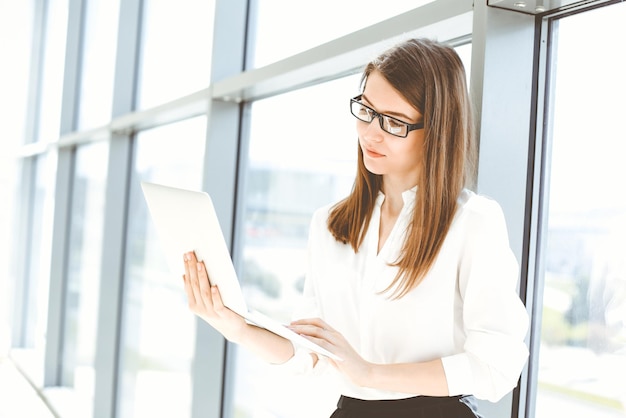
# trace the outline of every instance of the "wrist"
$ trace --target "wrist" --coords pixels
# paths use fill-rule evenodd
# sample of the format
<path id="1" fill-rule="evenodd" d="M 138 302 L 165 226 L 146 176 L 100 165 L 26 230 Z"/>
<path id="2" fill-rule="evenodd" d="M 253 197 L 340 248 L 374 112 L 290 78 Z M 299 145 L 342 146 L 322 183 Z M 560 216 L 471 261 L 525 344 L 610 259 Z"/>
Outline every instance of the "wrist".
<path id="1" fill-rule="evenodd" d="M 376 369 L 376 364 L 364 361 L 359 371 L 357 380 L 357 384 L 362 387 L 371 387 L 375 377 Z"/>
<path id="2" fill-rule="evenodd" d="M 227 335 L 225 333 L 224 336 L 229 342 L 239 345 L 246 345 L 247 342 L 254 340 L 254 329 L 256 327 L 245 322 L 244 323 Z"/>

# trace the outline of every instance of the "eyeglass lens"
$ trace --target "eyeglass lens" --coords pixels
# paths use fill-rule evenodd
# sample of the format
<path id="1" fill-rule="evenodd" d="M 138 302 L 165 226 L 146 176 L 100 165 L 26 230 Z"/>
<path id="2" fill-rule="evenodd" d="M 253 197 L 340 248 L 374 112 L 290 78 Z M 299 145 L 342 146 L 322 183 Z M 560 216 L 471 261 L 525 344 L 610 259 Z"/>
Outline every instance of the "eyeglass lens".
<path id="1" fill-rule="evenodd" d="M 408 128 L 406 124 L 402 122 L 383 114 L 379 114 L 367 106 L 357 101 L 351 101 L 351 111 L 354 116 L 363 121 L 369 123 L 376 117 L 379 119 L 381 129 L 393 135 L 403 137 L 408 134 Z"/>

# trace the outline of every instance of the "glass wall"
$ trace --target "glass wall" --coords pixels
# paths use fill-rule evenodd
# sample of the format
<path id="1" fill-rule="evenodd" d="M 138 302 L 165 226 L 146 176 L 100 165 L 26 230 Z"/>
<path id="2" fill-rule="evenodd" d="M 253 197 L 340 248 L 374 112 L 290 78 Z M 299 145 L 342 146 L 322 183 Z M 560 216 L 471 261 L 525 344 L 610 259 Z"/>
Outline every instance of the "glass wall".
<path id="1" fill-rule="evenodd" d="M 195 342 L 195 323 L 193 315 L 189 311 L 181 278 L 173 275 L 166 263 L 140 187 L 141 180 L 190 189 L 199 189 L 201 185 L 206 125 L 206 117 L 198 117 L 173 124 L 141 132 L 136 136 L 134 169 L 131 180 L 124 284 L 123 321 L 120 369 L 118 418 L 164 416 L 189 417 L 191 412 L 191 364 Z"/>
<path id="2" fill-rule="evenodd" d="M 250 308 L 288 323 L 295 310 L 303 286 L 309 222 L 313 211 L 323 205 L 338 200 L 349 192 L 356 172 L 357 141 L 354 118 L 349 113 L 348 100 L 360 91 L 359 76 L 353 76 L 328 83 L 255 102 L 251 110 L 250 142 L 247 159 L 244 191 L 244 212 L 240 237 L 243 248 L 239 269 L 243 282 L 243 290 Z M 328 410 L 337 400 L 325 398 L 325 388 L 332 389 L 322 381 L 289 379 L 275 367 L 265 364 L 244 350 L 232 346 L 235 357 L 230 386 L 233 392 L 233 410 L 226 416 L 235 417 L 274 417 L 303 416 L 318 417 L 330 414 Z M 314 121 L 309 120 L 310 109 L 323 109 L 323 117 Z"/>
<path id="3" fill-rule="evenodd" d="M 22 326 L 20 330 L 13 330 L 13 347 L 20 348 L 14 354 L 20 365 L 30 373 L 34 382 L 42 384 L 46 345 L 53 223 L 55 199 L 57 152 L 52 150 L 46 153 L 31 155 L 21 161 L 16 184 L 17 198 L 13 207 L 16 211 L 14 218 L 15 247 L 11 248 L 11 255 L 24 264 L 15 266 L 16 282 L 14 289 L 16 298 L 12 321 Z M 11 86 L 19 88 L 20 80 L 29 87 L 20 93 L 25 96 L 11 105 L 24 105 L 24 109 L 12 108 L 2 117 L 10 120 L 9 126 L 16 123 L 9 133 L 19 134 L 22 138 L 9 138 L 7 142 L 10 147 L 27 143 L 55 140 L 59 135 L 68 16 L 68 0 L 51 0 L 45 3 L 45 13 L 41 13 L 39 2 L 27 3 L 16 9 L 26 13 L 31 22 L 23 22 L 34 30 L 27 45 L 20 45 L 30 54 L 28 62 L 37 63 L 40 67 L 26 72 L 14 80 L 19 83 Z"/>
<path id="4" fill-rule="evenodd" d="M 626 365 L 626 197 L 622 191 L 626 172 L 623 157 L 626 153 L 626 137 L 622 122 L 626 109 L 626 56 L 621 52 L 626 34 L 626 4 L 621 3 L 555 21 L 554 58 L 555 67 L 553 95 L 551 148 L 547 167 L 549 197 L 545 217 L 543 267 L 544 287 L 536 417 L 543 418 L 558 416 L 591 416 L 601 418 L 626 417 L 626 386 L 623 382 Z"/>
<path id="5" fill-rule="evenodd" d="M 89 417 L 94 394 L 97 317 L 99 305 L 100 271 L 103 233 L 107 168 L 108 142 L 97 142 L 79 147 L 76 151 L 74 176 L 72 190 L 72 198 L 66 292 L 64 308 L 64 334 L 61 385 L 75 389 L 74 404 L 76 408 L 80 406 L 81 416 Z"/>
<path id="6" fill-rule="evenodd" d="M 320 45 L 368 26 L 432 2 L 434 0 L 402 0 L 384 3 L 384 8 L 378 0 L 345 0 L 340 2 L 332 0 L 322 0 L 304 5 L 300 2 L 283 0 L 269 2 L 256 1 L 255 33 L 249 39 L 254 43 L 251 51 L 253 58 L 251 65 L 261 67 Z M 289 33 L 298 34 L 298 36 L 284 36 Z"/>
<path id="7" fill-rule="evenodd" d="M 85 5 L 86 9 L 82 49 L 82 62 L 78 122 L 78 129 L 92 128 L 106 124 L 110 120 L 112 107 L 116 49 L 117 43 L 117 34 L 119 14 L 119 0 L 88 0 Z"/>
<path id="8" fill-rule="evenodd" d="M 22 366 L 29 370 L 36 382 L 43 382 L 43 364 L 45 353 L 46 334 L 48 317 L 48 292 L 50 277 L 50 270 L 53 218 L 55 198 L 55 189 L 56 153 L 49 153 L 34 159 L 34 194 L 31 198 L 31 211 L 21 215 L 28 217 L 26 256 L 30 262 L 24 274 L 23 291 L 23 299 L 20 304 L 22 309 L 18 314 L 21 318 L 22 328 L 19 341 L 13 341 L 14 346 L 21 348 L 15 355 Z"/>
<path id="9" fill-rule="evenodd" d="M 0 3 L 0 39 L 8 42 L 0 42 L 0 55 L 11 64 L 3 66 L 0 81 L 0 115 L 12 115 L 12 117 L 2 117 L 3 132 L 2 149 L 0 153 L 0 192 L 5 198 L 4 204 L 0 205 L 0 355 L 7 353 L 11 344 L 10 339 L 12 318 L 13 296 L 17 287 L 14 270 L 15 262 L 13 251 L 17 230 L 14 223 L 16 209 L 10 204 L 18 195 L 18 162 L 12 154 L 24 140 L 26 125 L 26 115 L 30 64 L 31 60 L 34 17 L 35 9 L 34 1 L 25 1 L 16 4 L 5 2 Z"/>
<path id="10" fill-rule="evenodd" d="M 174 2 L 155 0 L 144 0 L 143 4 L 142 33 L 136 107 L 142 109 L 156 106 L 207 87 L 210 81 L 211 69 L 211 53 L 214 6 L 214 1 L 204 0 L 183 0 Z"/>
<path id="11" fill-rule="evenodd" d="M 326 380 L 287 378 L 278 367 L 269 366 L 245 351 L 230 345 L 222 358 L 223 341 L 189 312 L 181 280 L 169 273 L 138 184 L 141 179 L 192 189 L 219 189 L 234 202 L 235 260 L 251 307 L 287 322 L 296 309 L 302 282 L 309 219 L 314 209 L 347 195 L 354 177 L 357 140 L 347 101 L 359 92 L 356 56 L 366 62 L 364 49 L 383 48 L 385 41 L 373 25 L 424 5 L 434 18 L 427 28 L 407 28 L 384 36 L 400 37 L 419 29 L 431 34 L 449 34 L 450 19 L 469 15 L 487 2 L 436 0 L 377 2 L 205 1 L 34 0 L 20 3 L 21 16 L 2 3 L 0 10 L 25 25 L 12 27 L 22 55 L 1 79 L 16 90 L 1 111 L 11 119 L 3 133 L 1 159 L 10 154 L 24 174 L 3 178 L 19 195 L 0 211 L 16 211 L 14 262 L 8 287 L 15 297 L 15 320 L 0 320 L 0 327 L 12 327 L 11 355 L 45 398 L 50 395 L 42 380 L 73 388 L 85 402 L 76 416 L 97 418 L 158 416 L 248 418 L 327 416 L 337 399 Z M 615 377 L 624 371 L 624 247 L 625 211 L 619 182 L 624 176 L 619 121 L 624 109 L 622 30 L 624 4 L 561 19 L 554 42 L 556 65 L 549 180 L 549 209 L 545 214 L 545 290 L 536 417 L 546 417 L 571 407 L 595 417 L 624 417 L 624 393 Z M 517 14 L 498 9 L 476 33 L 484 50 L 505 44 L 500 37 Z M 346 51 L 341 57 L 329 57 L 320 75 L 318 57 L 300 52 L 321 46 Z M 67 231 L 53 230 L 55 203 L 68 211 Z M 59 141 L 60 117 L 68 109 L 76 109 L 76 121 Z M 69 163 L 75 171 L 56 170 L 57 150 L 75 150 Z M 64 86 L 65 62 L 78 63 L 77 86 Z M 53 250 L 67 261 L 68 275 L 62 277 L 50 255 L 55 242 L 64 246 Z M 467 44 L 458 49 L 469 73 L 469 59 L 484 59 Z M 505 65 L 490 61 L 489 76 L 510 76 Z M 500 100 L 483 100 L 485 115 L 502 108 Z M 529 65 L 522 77 L 511 77 L 512 83 L 531 78 Z M 470 40 L 469 31 L 443 39 Z M 232 29 L 245 26 L 247 43 Z M 241 153 L 213 159 L 240 146 Z M 0 33 L 4 35 L 6 17 L 0 16 Z M 274 65 L 285 58 L 296 67 Z M 207 393 L 220 404 L 207 406 Z M 219 171 L 227 174 L 217 179 L 206 174 Z M 511 408 L 492 415 L 507 418 Z M 498 137 L 498 147 L 513 147 Z M 7 111 L 26 108 L 14 117 Z M 244 57 L 252 57 L 244 73 Z M 373 41 L 363 46 L 361 35 Z M 38 68 L 28 68 L 31 58 Z"/>
<path id="12" fill-rule="evenodd" d="M 38 130 L 37 141 L 51 141 L 58 138 L 60 131 L 60 121 L 62 104 L 66 43 L 68 20 L 68 8 L 69 0 L 50 0 L 45 3 L 47 4 L 43 39 L 44 47 L 41 74 L 41 93 L 38 110 Z M 32 142 L 34 138 L 27 138 L 27 142 Z"/>

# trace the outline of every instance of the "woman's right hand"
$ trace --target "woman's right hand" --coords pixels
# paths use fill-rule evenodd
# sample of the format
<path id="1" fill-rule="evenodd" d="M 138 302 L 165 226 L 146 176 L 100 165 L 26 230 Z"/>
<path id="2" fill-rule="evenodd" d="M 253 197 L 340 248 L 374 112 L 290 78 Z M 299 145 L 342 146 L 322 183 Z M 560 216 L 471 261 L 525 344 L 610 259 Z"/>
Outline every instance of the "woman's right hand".
<path id="1" fill-rule="evenodd" d="M 185 273 L 183 277 L 185 289 L 187 295 L 189 307 L 192 312 L 208 323 L 219 332 L 227 339 L 232 342 L 239 342 L 248 325 L 244 318 L 239 315 L 228 308 L 224 306 L 217 286 L 211 286 L 207 272 L 204 263 L 198 260 L 193 252 L 184 254 Z"/>

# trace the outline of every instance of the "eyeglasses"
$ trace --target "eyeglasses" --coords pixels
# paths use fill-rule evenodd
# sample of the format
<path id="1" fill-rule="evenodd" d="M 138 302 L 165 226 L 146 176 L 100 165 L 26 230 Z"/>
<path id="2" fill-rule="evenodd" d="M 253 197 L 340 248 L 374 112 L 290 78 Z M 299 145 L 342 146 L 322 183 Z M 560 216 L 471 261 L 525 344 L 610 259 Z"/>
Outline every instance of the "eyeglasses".
<path id="1" fill-rule="evenodd" d="M 352 115 L 363 122 L 370 123 L 376 118 L 378 118 L 382 130 L 395 136 L 404 138 L 413 130 L 421 129 L 425 126 L 423 122 L 412 124 L 408 123 L 387 115 L 379 113 L 370 107 L 360 102 L 362 94 L 350 99 L 350 106 Z"/>

